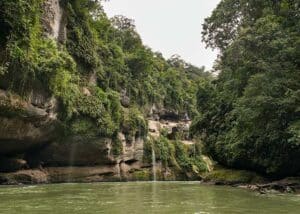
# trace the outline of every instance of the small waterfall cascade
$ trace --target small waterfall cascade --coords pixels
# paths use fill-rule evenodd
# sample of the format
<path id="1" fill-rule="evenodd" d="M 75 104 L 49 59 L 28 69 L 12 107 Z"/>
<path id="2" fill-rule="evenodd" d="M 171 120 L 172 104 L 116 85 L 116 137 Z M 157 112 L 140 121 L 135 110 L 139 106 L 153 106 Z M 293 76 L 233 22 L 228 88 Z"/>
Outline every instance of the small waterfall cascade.
<path id="1" fill-rule="evenodd" d="M 117 170 L 117 175 L 119 179 L 120 182 L 122 180 L 121 167 L 121 163 L 118 163 L 116 168 Z"/>
<path id="2" fill-rule="evenodd" d="M 152 149 L 152 166 L 153 176 L 153 180 L 155 183 L 157 178 L 156 175 L 156 157 L 155 152 L 153 147 Z"/>
<path id="3" fill-rule="evenodd" d="M 193 148 L 194 152 L 193 150 L 194 154 L 194 160 L 196 157 L 196 143 L 194 143 Z"/>
<path id="4" fill-rule="evenodd" d="M 74 167 L 74 163 L 75 157 L 77 150 L 77 145 L 75 144 L 72 146 L 71 146 L 69 161 L 69 168 L 67 182 L 69 183 L 73 182 Z"/>

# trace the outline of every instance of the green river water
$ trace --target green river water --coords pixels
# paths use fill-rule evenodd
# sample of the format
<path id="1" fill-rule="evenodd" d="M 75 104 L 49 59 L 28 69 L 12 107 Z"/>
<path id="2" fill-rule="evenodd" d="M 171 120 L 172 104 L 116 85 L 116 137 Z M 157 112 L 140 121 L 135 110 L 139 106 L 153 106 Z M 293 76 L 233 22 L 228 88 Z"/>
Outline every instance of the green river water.
<path id="1" fill-rule="evenodd" d="M 133 182 L 131 183 L 103 183 L 81 184 L 61 184 L 30 186 L 4 186 L 0 187 L 0 214 L 55 214 L 57 213 L 62 214 L 109 213 L 107 214 L 119 213 L 130 214 L 135 213 L 139 214 L 150 213 L 169 213 L 226 214 L 242 213 L 269 214 L 283 213 L 300 214 L 300 195 L 295 195 L 271 194 L 261 195 L 257 193 L 242 189 L 226 187 L 201 185 L 195 182 Z"/>

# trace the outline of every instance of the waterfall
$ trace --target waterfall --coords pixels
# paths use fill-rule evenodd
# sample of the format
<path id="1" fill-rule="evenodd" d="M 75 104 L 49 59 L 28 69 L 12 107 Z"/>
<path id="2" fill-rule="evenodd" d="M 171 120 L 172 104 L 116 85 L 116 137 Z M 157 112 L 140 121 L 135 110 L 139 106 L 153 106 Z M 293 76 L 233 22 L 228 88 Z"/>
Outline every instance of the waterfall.
<path id="1" fill-rule="evenodd" d="M 194 160 L 196 157 L 196 143 L 194 141 L 194 147 L 193 145 L 194 149 Z"/>
<path id="2" fill-rule="evenodd" d="M 152 164 L 153 178 L 154 183 L 156 180 L 156 158 L 154 148 L 152 148 Z"/>
<path id="3" fill-rule="evenodd" d="M 77 149 L 77 147 L 76 143 L 72 145 L 70 149 L 69 164 L 68 176 L 67 181 L 69 183 L 74 182 L 73 177 L 74 171 L 73 167 L 74 169 L 74 162 Z"/>
<path id="4" fill-rule="evenodd" d="M 121 163 L 118 163 L 116 169 L 117 167 L 117 176 L 119 177 L 119 181 L 123 180 L 122 179 L 121 170 Z"/>

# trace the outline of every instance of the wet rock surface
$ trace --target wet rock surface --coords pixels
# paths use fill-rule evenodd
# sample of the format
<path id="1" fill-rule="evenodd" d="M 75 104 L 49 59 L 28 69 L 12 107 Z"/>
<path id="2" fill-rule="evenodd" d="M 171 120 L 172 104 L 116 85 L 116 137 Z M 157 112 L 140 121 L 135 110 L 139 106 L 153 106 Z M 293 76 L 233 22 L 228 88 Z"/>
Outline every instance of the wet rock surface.
<path id="1" fill-rule="evenodd" d="M 44 102 L 45 108 L 36 107 L 29 102 L 24 100 L 20 97 L 12 94 L 6 91 L 0 90 L 0 111 L 1 109 L 0 118 L 0 145 L 1 149 L 0 151 L 0 155 L 9 155 L 14 154 L 23 153 L 37 146 L 42 145 L 55 139 L 58 133 L 59 133 L 58 128 L 60 124 L 56 119 L 56 118 L 51 110 L 55 106 L 51 106 L 48 102 L 52 103 L 49 99 L 45 104 Z"/>
<path id="2" fill-rule="evenodd" d="M 300 193 L 300 178 L 298 177 L 293 177 L 289 178 L 286 178 L 281 180 L 269 182 L 268 183 L 258 184 L 239 185 L 238 187 L 248 189 L 255 191 L 256 191 L 262 194 L 273 193 Z"/>
<path id="3" fill-rule="evenodd" d="M 216 185 L 229 186 L 247 189 L 258 192 L 262 194 L 273 193 L 300 193 L 300 177 L 292 177 L 279 180 L 273 180 L 269 178 L 266 178 L 253 172 L 244 170 L 236 170 L 220 168 L 218 165 L 216 169 L 203 175 L 202 183 L 207 184 Z"/>
<path id="4" fill-rule="evenodd" d="M 42 21 L 44 29 L 46 36 L 47 36 L 56 40 L 60 42 L 62 42 L 66 40 L 66 21 L 64 15 L 64 11 L 61 6 L 59 0 L 45 0 L 43 4 L 43 14 Z"/>
<path id="5" fill-rule="evenodd" d="M 72 136 L 63 140 L 63 142 L 54 142 L 39 149 L 28 154 L 28 159 L 30 163 L 39 163 L 43 166 L 91 166 L 104 164 L 112 164 L 116 162 L 113 157 L 110 153 L 111 141 L 110 139 L 102 138 L 90 138 L 79 136 Z M 34 166 L 35 164 L 31 164 Z"/>

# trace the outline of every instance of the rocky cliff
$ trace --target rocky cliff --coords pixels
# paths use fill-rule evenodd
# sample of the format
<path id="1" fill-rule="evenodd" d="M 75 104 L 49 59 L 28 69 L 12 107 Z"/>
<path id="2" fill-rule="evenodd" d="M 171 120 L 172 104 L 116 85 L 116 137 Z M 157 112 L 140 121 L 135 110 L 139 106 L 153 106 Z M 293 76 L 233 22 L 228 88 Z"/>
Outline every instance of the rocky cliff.
<path id="1" fill-rule="evenodd" d="M 118 139 L 114 139 L 101 137 L 91 137 L 83 135 L 70 135 L 62 138 L 63 134 L 61 130 L 63 123 L 56 118 L 57 111 L 56 102 L 51 98 L 40 97 L 39 108 L 36 104 L 36 100 L 25 101 L 17 95 L 1 90 L 0 95 L 1 120 L 0 135 L 1 156 L 0 163 L 0 182 L 4 184 L 33 183 L 66 182 L 122 181 L 135 180 L 152 180 L 154 171 L 152 166 L 153 160 L 146 160 L 145 155 L 145 142 L 149 148 L 149 142 L 150 140 L 158 140 L 163 133 L 170 141 L 175 135 L 181 133 L 182 145 L 194 146 L 194 142 L 189 139 L 188 133 L 190 121 L 164 120 L 159 118 L 165 116 L 164 110 L 157 114 L 150 113 L 148 123 L 149 135 L 144 137 L 137 136 L 133 138 L 127 138 L 126 126 L 118 135 Z M 156 159 L 156 172 L 159 180 L 176 180 L 199 179 L 197 172 L 186 172 L 173 164 L 163 165 L 161 156 Z M 113 141 L 119 141 L 121 148 L 120 153 L 116 155 L 112 150 Z M 156 147 L 151 143 L 150 150 Z"/>
<path id="2" fill-rule="evenodd" d="M 33 101 L 26 101 L 17 95 L 6 92 L 2 90 L 0 94 L 1 121 L 0 134 L 1 157 L 0 162 L 0 182 L 4 184 L 32 183 L 75 182 L 118 181 L 141 180 L 152 180 L 154 171 L 152 166 L 153 160 L 146 160 L 144 152 L 148 152 L 144 148 L 146 141 L 148 146 L 150 139 L 159 139 L 163 132 L 171 140 L 176 134 L 181 133 L 183 137 L 181 143 L 188 146 L 194 146 L 194 141 L 189 141 L 188 133 L 189 121 L 176 121 L 160 120 L 160 115 L 152 115 L 148 122 L 149 135 L 144 137 L 137 136 L 128 140 L 126 131 L 119 133 L 117 139 L 106 138 L 102 137 L 90 137 L 82 135 L 73 135 L 62 138 L 63 134 L 60 130 L 63 124 L 55 116 L 55 102 L 51 99 L 42 98 L 45 101 L 40 103 L 40 107 L 35 106 Z M 155 160 L 156 164 L 156 172 L 159 180 L 180 180 L 195 179 L 199 178 L 196 172 L 186 172 L 173 164 L 163 165 L 161 156 Z M 112 150 L 113 141 L 120 141 L 121 150 L 117 156 Z M 150 149 L 155 146 L 151 143 Z"/>
<path id="3" fill-rule="evenodd" d="M 71 1 L 48 0 L 42 1 L 32 0 L 27 5 L 22 1 L 0 3 L 4 13 L 0 15 L 1 32 L 3 31 L 7 37 L 0 37 L 0 45 L 5 50 L 0 52 L 0 184 L 112 181 L 152 180 L 155 174 L 158 180 L 176 180 L 199 179 L 200 173 L 206 171 L 207 167 L 201 155 L 201 148 L 189 136 L 189 120 L 187 113 L 192 111 L 186 101 L 179 97 L 174 97 L 174 101 L 169 98 L 184 88 L 182 82 L 178 85 L 176 77 L 186 65 L 177 68 L 174 62 L 168 62 L 143 46 L 137 34 L 128 20 L 120 17 L 119 23 L 108 20 L 96 1 L 81 0 Z M 148 66 L 154 59 L 163 64 L 169 72 L 162 71 L 163 80 L 156 74 L 150 74 L 155 65 Z M 164 95 L 159 96 L 154 87 L 164 88 Z M 23 9 L 16 11 L 16 17 L 11 17 L 11 11 L 19 7 Z M 164 81 L 171 82 L 169 88 L 165 87 Z M 129 44 L 119 44 L 127 39 Z M 138 72 L 145 74 L 136 77 Z M 105 35 L 109 35 L 110 39 L 105 39 Z M 186 77 L 185 81 L 191 81 Z M 114 43 L 109 43 L 114 39 Z M 155 77 L 157 82 L 153 82 Z"/>

